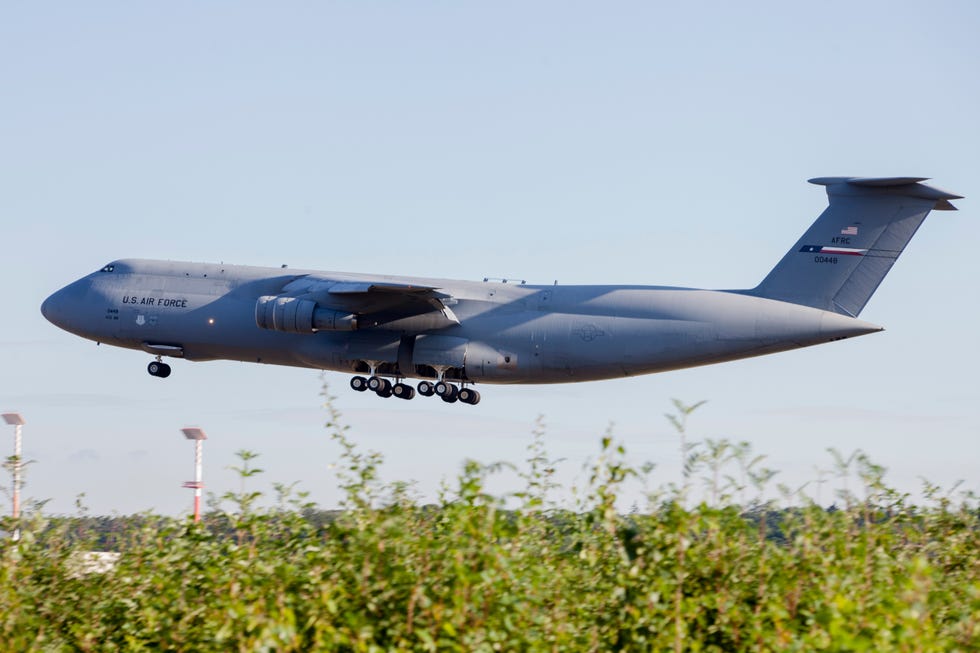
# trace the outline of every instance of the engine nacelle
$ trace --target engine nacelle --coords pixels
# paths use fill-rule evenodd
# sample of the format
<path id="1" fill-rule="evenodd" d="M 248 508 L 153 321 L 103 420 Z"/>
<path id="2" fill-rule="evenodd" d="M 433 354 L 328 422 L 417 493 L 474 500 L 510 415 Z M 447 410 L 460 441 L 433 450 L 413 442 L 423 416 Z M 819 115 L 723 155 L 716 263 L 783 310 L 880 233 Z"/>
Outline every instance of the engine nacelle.
<path id="1" fill-rule="evenodd" d="M 291 333 L 314 333 L 319 330 L 342 331 L 352 331 L 358 328 L 357 317 L 353 314 L 323 308 L 311 300 L 280 296 L 262 296 L 256 301 L 255 314 L 256 323 L 260 328 Z"/>

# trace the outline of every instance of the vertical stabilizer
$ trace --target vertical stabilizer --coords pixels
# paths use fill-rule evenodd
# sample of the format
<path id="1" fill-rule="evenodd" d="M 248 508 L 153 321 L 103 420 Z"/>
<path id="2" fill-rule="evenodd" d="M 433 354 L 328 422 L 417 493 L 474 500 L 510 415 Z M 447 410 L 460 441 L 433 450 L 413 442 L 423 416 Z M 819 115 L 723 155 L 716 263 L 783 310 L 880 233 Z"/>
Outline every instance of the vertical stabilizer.
<path id="1" fill-rule="evenodd" d="M 748 292 L 753 295 L 832 311 L 854 317 L 859 314 L 931 210 L 956 210 L 948 200 L 961 197 L 921 183 L 925 178 L 903 177 L 881 178 L 827 177 L 811 179 L 811 183 L 826 186 L 829 202 L 828 207 L 757 288 Z"/>

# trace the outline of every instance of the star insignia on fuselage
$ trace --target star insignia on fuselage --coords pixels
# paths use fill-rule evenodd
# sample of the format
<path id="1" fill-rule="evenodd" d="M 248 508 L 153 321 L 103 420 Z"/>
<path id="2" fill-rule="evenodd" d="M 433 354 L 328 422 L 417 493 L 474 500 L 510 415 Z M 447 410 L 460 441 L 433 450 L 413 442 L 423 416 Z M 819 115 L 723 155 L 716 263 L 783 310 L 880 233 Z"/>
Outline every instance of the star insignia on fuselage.
<path id="1" fill-rule="evenodd" d="M 587 324 L 572 331 L 573 334 L 576 335 L 586 342 L 590 342 L 601 336 L 605 336 L 605 332 L 592 324 Z"/>

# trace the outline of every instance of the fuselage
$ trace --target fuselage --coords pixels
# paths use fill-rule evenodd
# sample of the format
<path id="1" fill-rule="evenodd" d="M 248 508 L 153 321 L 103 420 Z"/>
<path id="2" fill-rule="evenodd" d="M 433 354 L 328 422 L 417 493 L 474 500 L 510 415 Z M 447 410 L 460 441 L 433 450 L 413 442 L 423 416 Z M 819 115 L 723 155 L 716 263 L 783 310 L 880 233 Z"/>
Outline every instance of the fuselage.
<path id="1" fill-rule="evenodd" d="M 881 330 L 878 326 L 837 313 L 737 292 L 650 286 L 545 286 L 148 260 L 119 260 L 71 284 L 49 297 L 41 308 L 46 318 L 65 330 L 102 343 L 197 361 L 221 359 L 305 367 L 346 372 L 369 372 L 395 377 L 456 379 L 468 383 L 560 383 L 616 378 L 709 364 L 793 349 Z M 437 289 L 443 308 L 373 323 L 357 316 L 361 304 L 351 303 L 353 295 L 335 291 L 345 284 L 389 284 Z M 263 298 L 306 297 L 335 314 L 353 314 L 357 328 L 317 329 L 310 332 L 289 332 L 260 326 L 256 311 Z M 303 287 L 307 279 L 317 284 Z"/>

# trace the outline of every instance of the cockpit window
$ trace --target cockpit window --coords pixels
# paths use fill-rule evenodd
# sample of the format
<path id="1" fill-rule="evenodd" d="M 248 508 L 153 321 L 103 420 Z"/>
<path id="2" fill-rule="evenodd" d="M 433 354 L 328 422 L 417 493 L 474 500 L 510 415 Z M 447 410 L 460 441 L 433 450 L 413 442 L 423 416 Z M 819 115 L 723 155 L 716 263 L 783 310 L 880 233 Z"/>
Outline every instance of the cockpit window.
<path id="1" fill-rule="evenodd" d="M 115 267 L 114 265 L 110 264 L 111 265 L 107 265 L 100 270 L 100 272 L 109 273 L 113 272 Z"/>

